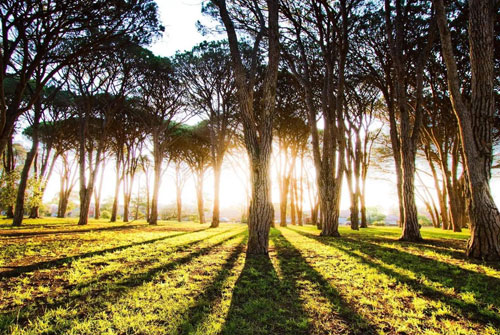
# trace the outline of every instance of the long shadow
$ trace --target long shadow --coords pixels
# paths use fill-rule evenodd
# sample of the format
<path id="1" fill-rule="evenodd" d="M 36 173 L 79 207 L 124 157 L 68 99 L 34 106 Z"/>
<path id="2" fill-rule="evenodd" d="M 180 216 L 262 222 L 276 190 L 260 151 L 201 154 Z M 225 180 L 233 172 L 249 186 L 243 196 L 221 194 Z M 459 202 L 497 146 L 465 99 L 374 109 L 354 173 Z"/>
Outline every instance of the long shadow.
<path id="1" fill-rule="evenodd" d="M 193 332 L 203 321 L 222 298 L 224 286 L 225 282 L 230 275 L 240 255 L 243 251 L 248 237 L 246 236 L 233 250 L 213 279 L 211 285 L 206 288 L 204 292 L 195 298 L 196 304 L 190 307 L 185 316 L 184 321 L 178 328 L 178 334 L 188 334 Z"/>
<path id="2" fill-rule="evenodd" d="M 498 311 L 500 304 L 496 298 L 491 299 L 491 292 L 500 292 L 499 280 L 479 273 L 463 269 L 459 267 L 427 258 L 370 243 L 343 237 L 334 239 L 316 236 L 307 232 L 289 228 L 299 234 L 317 241 L 325 245 L 333 247 L 382 273 L 394 278 L 398 281 L 407 285 L 416 292 L 430 299 L 441 301 L 450 306 L 465 319 L 476 321 L 486 324 L 490 323 L 500 328 L 500 314 L 484 309 L 481 305 L 493 304 Z M 406 275 L 399 273 L 388 267 L 373 261 L 372 257 L 387 264 L 391 264 L 418 274 L 422 274 L 431 280 L 440 283 L 446 287 L 452 287 L 458 292 L 463 291 L 469 281 L 486 284 L 481 291 L 474 291 L 480 295 L 478 300 L 480 304 L 467 302 L 438 290 Z M 455 269 L 459 275 L 451 275 Z M 354 251 L 360 252 L 366 256 L 360 255 Z"/>
<path id="3" fill-rule="evenodd" d="M 422 241 L 417 243 L 407 242 L 401 242 L 392 238 L 379 234 L 368 237 L 361 235 L 356 236 L 359 240 L 377 242 L 395 244 L 407 244 L 417 248 L 421 250 L 428 249 L 440 254 L 446 255 L 459 260 L 466 260 L 471 263 L 471 260 L 468 260 L 465 255 L 465 251 L 466 241 L 462 240 L 441 239 L 431 238 L 427 238 Z M 343 237 L 353 239 L 352 235 L 343 235 Z M 450 250 L 450 246 L 451 247 L 456 250 Z"/>
<path id="4" fill-rule="evenodd" d="M 77 260 L 81 259 L 118 251 L 125 250 L 125 249 L 140 245 L 145 245 L 153 243 L 171 238 L 202 231 L 207 229 L 203 229 L 191 232 L 185 232 L 148 240 L 111 248 L 89 252 L 72 256 L 64 257 L 48 261 L 39 262 L 24 266 L 10 267 L 15 269 L 12 270 L 0 272 L 0 279 L 15 277 L 25 273 L 40 270 L 53 268 L 65 264 L 70 264 Z"/>
<path id="5" fill-rule="evenodd" d="M 32 299 L 29 305 L 21 307 L 16 313 L 11 311 L 0 314 L 0 327 L 2 324 L 2 319 L 10 319 L 14 320 L 16 319 L 23 320 L 27 318 L 33 318 L 30 313 L 34 310 L 38 315 L 50 308 L 57 308 L 71 302 L 76 302 L 80 299 L 83 299 L 89 296 L 95 296 L 97 289 L 86 294 L 78 294 L 70 296 L 59 297 L 54 303 L 47 303 L 46 297 L 42 296 Z M 89 281 L 72 285 L 65 286 L 65 291 L 68 292 L 73 289 L 77 289 L 84 292 L 89 291 L 88 288 L 101 282 L 106 276 L 106 274 L 102 274 L 94 277 Z M 229 232 L 226 230 L 209 236 L 186 243 L 178 245 L 174 248 L 168 250 L 172 253 L 182 252 L 195 247 L 207 239 Z M 132 275 L 124 278 L 131 278 Z M 232 237 L 229 235 L 228 239 Z"/>
<path id="6" fill-rule="evenodd" d="M 77 234 L 90 232 L 107 231 L 118 231 L 138 228 L 141 225 L 119 225 L 121 226 L 103 227 L 90 228 L 71 230 L 56 230 L 44 231 L 26 232 L 4 233 L 0 233 L 0 237 L 29 237 L 41 235 L 62 234 Z M 70 226 L 76 226 L 75 224 Z"/>
<path id="7" fill-rule="evenodd" d="M 307 285 L 317 289 L 321 295 L 327 299 L 333 305 L 334 309 L 326 316 L 328 320 L 314 320 L 320 322 L 309 332 L 317 334 L 323 334 L 328 333 L 332 329 L 336 329 L 343 334 L 376 334 L 376 327 L 355 311 L 355 309 L 346 302 L 341 295 L 324 277 L 306 261 L 299 250 L 293 245 L 280 232 L 273 234 L 273 239 L 275 246 L 280 267 L 287 281 L 290 281 L 292 293 L 297 296 L 301 286 Z M 337 318 L 332 319 L 330 314 L 338 314 Z M 310 287 L 303 289 L 310 289 Z"/>
<path id="8" fill-rule="evenodd" d="M 269 334 L 309 334 L 309 321 L 297 294 L 291 290 L 284 282 L 280 280 L 270 259 L 267 255 L 249 256 L 247 254 L 244 267 L 234 286 L 230 307 L 220 334 L 246 334 L 250 335 Z"/>
<path id="9" fill-rule="evenodd" d="M 63 306 L 70 309 L 77 308 L 78 304 L 85 304 L 85 308 L 99 309 L 103 309 L 111 300 L 116 301 L 129 291 L 150 281 L 159 273 L 172 271 L 179 267 L 192 261 L 196 258 L 209 253 L 215 248 L 232 239 L 236 238 L 245 232 L 234 233 L 213 244 L 199 249 L 184 256 L 173 260 L 162 265 L 153 267 L 144 272 L 138 273 L 134 273 L 120 280 L 113 282 L 113 286 L 105 285 L 96 290 L 80 290 L 86 293 L 69 295 L 53 303 L 44 304 L 35 309 L 33 304 L 28 306 L 26 311 L 11 312 L 0 314 L 0 319 L 8 319 L 15 320 L 21 327 L 34 320 L 36 317 Z M 191 242 L 173 250 L 174 252 L 195 246 L 205 239 Z M 85 285 L 87 287 L 98 282 L 97 279 L 92 282 Z M 213 237 L 228 232 L 224 231 L 210 236 Z M 98 297 L 106 297 L 106 301 L 98 301 Z M 78 318 L 86 315 L 79 314 Z M 82 286 L 77 286 L 81 289 L 85 288 Z M 68 328 L 72 323 L 68 322 Z M 7 328 L 10 325 L 4 324 Z"/>

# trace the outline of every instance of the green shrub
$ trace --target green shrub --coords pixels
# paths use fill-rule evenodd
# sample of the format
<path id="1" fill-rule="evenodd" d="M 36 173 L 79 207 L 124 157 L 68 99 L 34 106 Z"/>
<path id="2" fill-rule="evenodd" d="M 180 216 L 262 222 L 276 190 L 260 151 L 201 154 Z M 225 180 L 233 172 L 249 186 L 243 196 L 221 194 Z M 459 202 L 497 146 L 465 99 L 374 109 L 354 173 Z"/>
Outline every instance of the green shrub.
<path id="1" fill-rule="evenodd" d="M 101 216 L 99 216 L 103 219 L 110 219 L 111 215 L 111 213 L 109 211 L 105 210 L 104 209 L 101 213 Z"/>
<path id="2" fill-rule="evenodd" d="M 379 221 L 374 221 L 373 224 L 375 226 L 385 226 L 385 221 L 381 220 L 377 220 Z"/>
<path id="3" fill-rule="evenodd" d="M 432 223 L 430 219 L 424 215 L 419 214 L 418 217 L 418 221 L 421 226 L 432 226 Z"/>

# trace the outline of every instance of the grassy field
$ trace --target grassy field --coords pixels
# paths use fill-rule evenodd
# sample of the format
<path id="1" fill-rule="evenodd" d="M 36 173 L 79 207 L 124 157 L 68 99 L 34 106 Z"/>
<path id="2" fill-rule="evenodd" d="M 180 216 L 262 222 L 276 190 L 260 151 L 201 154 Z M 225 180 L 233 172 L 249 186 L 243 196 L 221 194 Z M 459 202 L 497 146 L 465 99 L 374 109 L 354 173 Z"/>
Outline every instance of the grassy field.
<path id="1" fill-rule="evenodd" d="M 88 226 L 78 227 L 73 220 L 29 220 L 26 226 L 15 230 L 7 224 L 0 224 L 0 333 L 13 334 L 409 334 L 500 334 L 500 265 L 466 261 L 463 253 L 468 233 L 459 234 L 430 229 L 423 229 L 424 244 L 398 243 L 399 228 L 369 228 L 356 233 L 342 226 L 340 238 L 321 238 L 314 227 L 295 227 L 272 229 L 270 256 L 245 258 L 246 226 L 237 224 L 222 224 L 220 228 L 210 229 L 207 224 L 164 222 L 153 228 L 142 222 L 111 224 L 104 221 L 92 221 Z"/>

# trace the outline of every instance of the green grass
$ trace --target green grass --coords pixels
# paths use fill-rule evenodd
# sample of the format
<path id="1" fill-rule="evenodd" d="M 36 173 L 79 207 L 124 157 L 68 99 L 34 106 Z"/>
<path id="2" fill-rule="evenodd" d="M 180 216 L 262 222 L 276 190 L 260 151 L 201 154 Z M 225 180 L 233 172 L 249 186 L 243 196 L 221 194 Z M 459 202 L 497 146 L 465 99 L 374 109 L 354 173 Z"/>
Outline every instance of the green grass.
<path id="1" fill-rule="evenodd" d="M 246 226 L 237 224 L 223 224 L 217 229 L 208 229 L 208 224 L 163 222 L 153 228 L 142 222 L 110 224 L 104 221 L 91 221 L 87 227 L 78 227 L 72 219 L 59 220 L 45 219 L 32 221 L 20 230 L 0 225 L 0 333 L 9 334 L 404 334 L 500 334 L 500 267 L 496 264 L 468 261 L 463 254 L 468 233 L 451 233 L 425 227 L 422 232 L 425 242 L 417 244 L 397 242 L 400 230 L 396 228 L 371 228 L 355 231 L 341 227 L 341 238 L 322 238 L 314 227 L 290 227 L 271 230 L 270 257 L 245 257 L 247 235 Z"/>

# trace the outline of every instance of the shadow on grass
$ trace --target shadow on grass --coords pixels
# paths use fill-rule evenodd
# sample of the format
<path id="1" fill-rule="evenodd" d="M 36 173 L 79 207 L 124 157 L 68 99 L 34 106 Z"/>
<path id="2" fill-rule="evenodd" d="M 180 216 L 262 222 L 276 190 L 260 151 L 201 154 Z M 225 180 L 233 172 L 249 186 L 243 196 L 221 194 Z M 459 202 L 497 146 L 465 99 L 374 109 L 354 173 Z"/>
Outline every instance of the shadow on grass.
<path id="1" fill-rule="evenodd" d="M 231 274 L 232 269 L 234 268 L 239 257 L 244 250 L 245 244 L 248 238 L 246 235 L 245 237 L 233 250 L 212 281 L 211 285 L 205 289 L 205 291 L 194 299 L 197 303 L 189 308 L 184 319 L 184 322 L 179 326 L 178 331 L 179 334 L 189 334 L 194 332 L 198 328 L 210 313 L 214 307 L 219 303 L 223 297 L 223 291 L 225 282 Z"/>
<path id="2" fill-rule="evenodd" d="M 465 251 L 467 240 L 459 237 L 447 238 L 440 238 L 433 232 L 427 232 L 428 236 L 424 236 L 424 240 L 417 242 L 402 242 L 397 240 L 401 234 L 401 230 L 378 228 L 368 228 L 361 231 L 366 233 L 360 233 L 349 230 L 341 233 L 342 236 L 362 240 L 366 240 L 383 243 L 400 244 L 408 244 L 419 249 L 428 249 L 440 254 L 448 255 L 459 260 L 466 260 L 470 262 L 465 255 Z"/>
<path id="3" fill-rule="evenodd" d="M 91 232 L 106 231 L 119 231 L 123 230 L 134 229 L 139 227 L 142 225 L 130 225 L 124 224 L 124 225 L 108 227 L 101 227 L 89 228 L 70 230 L 57 230 L 26 232 L 0 233 L 0 237 L 30 237 L 42 235 L 61 234 L 75 234 Z M 24 227 L 15 227 L 12 229 L 25 229 L 42 228 L 46 228 L 46 226 L 26 226 Z M 63 227 L 80 227 L 76 224 L 68 224 Z"/>
<path id="4" fill-rule="evenodd" d="M 232 239 L 236 238 L 244 233 L 240 232 L 235 234 L 232 234 L 213 244 L 199 249 L 162 265 L 153 267 L 144 272 L 138 273 L 133 273 L 120 280 L 113 281 L 111 285 L 107 285 L 103 284 L 99 289 L 93 290 L 82 290 L 101 281 L 97 279 L 85 285 L 77 286 L 83 293 L 69 295 L 53 303 L 40 305 L 32 304 L 27 307 L 25 311 L 13 312 L 0 314 L 0 323 L 5 329 L 11 324 L 15 322 L 22 326 L 33 321 L 35 317 L 43 315 L 60 307 L 64 307 L 72 309 L 79 308 L 79 305 L 95 314 L 100 310 L 104 309 L 107 304 L 111 301 L 116 301 L 127 292 L 148 282 L 154 279 L 155 276 L 162 272 L 168 272 L 192 261 L 196 258 L 210 253 L 212 249 L 217 247 Z M 183 245 L 170 251 L 174 253 L 187 248 L 192 248 L 206 239 L 201 239 Z M 89 315 L 79 310 L 78 317 L 82 318 Z M 228 232 L 225 231 L 206 237 L 211 238 Z M 63 329 L 57 329 L 57 333 L 65 333 Z M 66 327 L 70 327 L 71 321 L 62 326 Z"/>
<path id="5" fill-rule="evenodd" d="M 309 322 L 296 293 L 289 289 L 279 278 L 268 255 L 246 256 L 244 267 L 233 289 L 233 294 L 227 317 L 220 334 L 247 334 L 251 335 L 266 334 L 308 334 Z"/>
<path id="6" fill-rule="evenodd" d="M 329 313 L 313 316 L 313 327 L 309 333 L 318 334 L 324 334 L 332 332 L 335 334 L 376 334 L 376 328 L 360 315 L 345 301 L 337 290 L 316 270 L 305 260 L 299 250 L 293 245 L 278 231 L 272 234 L 277 254 L 279 265 L 282 270 L 284 279 L 290 283 L 291 293 L 297 297 L 300 291 L 314 290 L 329 301 L 333 308 Z"/>
<path id="7" fill-rule="evenodd" d="M 500 307 L 499 297 L 500 291 L 500 280 L 477 272 L 466 270 L 454 265 L 394 249 L 363 241 L 344 237 L 332 239 L 318 236 L 296 229 L 288 228 L 301 235 L 317 241 L 325 245 L 333 247 L 386 275 L 391 277 L 407 285 L 416 292 L 430 299 L 438 300 L 452 307 L 457 314 L 456 318 L 462 318 L 480 322 L 484 324 L 490 323 L 498 327 L 500 326 L 500 315 L 496 312 L 487 310 L 487 305 L 493 305 L 497 311 Z M 377 263 L 374 259 L 408 270 L 418 275 L 423 275 L 430 280 L 439 283 L 445 287 L 454 288 L 456 292 L 474 292 L 478 303 L 471 303 L 438 290 L 406 275 L 397 272 L 387 266 Z"/>
<path id="8" fill-rule="evenodd" d="M 148 240 L 111 248 L 89 252 L 72 256 L 60 258 L 48 261 L 39 262 L 24 266 L 9 267 L 14 269 L 12 270 L 0 272 L 0 279 L 15 277 L 25 273 L 37 270 L 50 269 L 65 264 L 70 264 L 75 261 L 81 259 L 118 251 L 124 250 L 128 248 L 140 245 L 145 245 L 179 236 L 202 231 L 207 229 L 203 229 L 191 232 L 185 232 Z"/>

